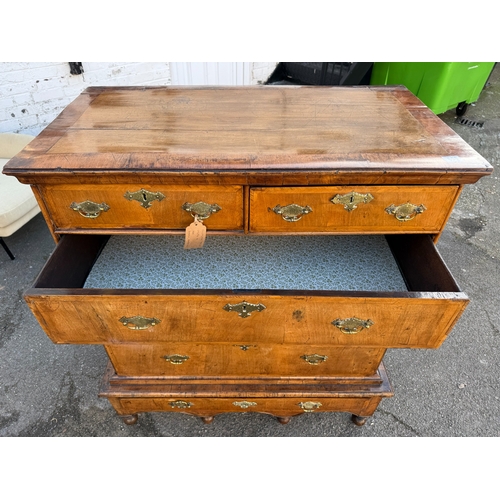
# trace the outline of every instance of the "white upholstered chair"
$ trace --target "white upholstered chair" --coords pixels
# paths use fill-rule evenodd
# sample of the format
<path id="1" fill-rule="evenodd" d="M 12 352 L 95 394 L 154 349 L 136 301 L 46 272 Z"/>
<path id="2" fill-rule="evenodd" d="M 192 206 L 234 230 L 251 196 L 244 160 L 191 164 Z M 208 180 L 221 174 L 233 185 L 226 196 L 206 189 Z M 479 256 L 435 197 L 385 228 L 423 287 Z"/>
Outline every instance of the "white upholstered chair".
<path id="1" fill-rule="evenodd" d="M 0 243 L 4 248 L 11 259 L 15 258 L 7 246 L 3 238 L 11 235 L 41 211 L 29 185 L 22 184 L 14 177 L 5 175 L 0 173 Z M 30 135 L 10 133 L 0 133 L 0 172 L 9 159 L 13 157 L 27 145 L 34 137 Z"/>

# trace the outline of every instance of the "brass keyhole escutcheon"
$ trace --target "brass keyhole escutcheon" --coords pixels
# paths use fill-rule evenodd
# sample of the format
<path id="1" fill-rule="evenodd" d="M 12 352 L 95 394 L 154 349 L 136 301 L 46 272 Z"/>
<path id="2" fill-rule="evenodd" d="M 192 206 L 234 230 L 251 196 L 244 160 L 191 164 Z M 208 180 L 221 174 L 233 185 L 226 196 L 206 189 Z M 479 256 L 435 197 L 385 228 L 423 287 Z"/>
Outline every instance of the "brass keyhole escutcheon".
<path id="1" fill-rule="evenodd" d="M 246 409 L 253 406 L 257 406 L 257 403 L 253 402 L 243 401 L 239 402 L 233 402 L 232 404 L 235 406 L 237 406 L 243 409 Z"/>
<path id="2" fill-rule="evenodd" d="M 291 204 L 283 207 L 279 204 L 273 208 L 272 211 L 279 215 L 281 215 L 284 220 L 288 222 L 296 222 L 300 220 L 303 216 L 312 212 L 312 209 L 309 205 L 304 207 L 296 204 Z"/>
<path id="3" fill-rule="evenodd" d="M 244 301 L 237 304 L 227 304 L 222 308 L 229 312 L 233 311 L 238 312 L 239 317 L 246 318 L 252 315 L 250 314 L 255 311 L 260 312 L 267 308 L 263 304 L 259 303 L 260 304 L 254 304 Z"/>
<path id="4" fill-rule="evenodd" d="M 340 204 L 344 206 L 344 209 L 350 212 L 357 208 L 358 204 L 362 203 L 366 204 L 371 202 L 374 198 L 370 193 L 362 194 L 353 191 L 347 194 L 338 194 L 333 197 L 330 201 L 334 204 Z"/>
<path id="5" fill-rule="evenodd" d="M 151 192 L 142 188 L 135 192 L 131 192 L 127 191 L 123 196 L 130 201 L 137 201 L 146 209 L 150 208 L 153 201 L 162 201 L 165 197 L 164 193 L 158 192 Z"/>
<path id="6" fill-rule="evenodd" d="M 106 203 L 98 203 L 88 200 L 80 203 L 72 202 L 69 207 L 73 210 L 78 212 L 82 217 L 94 219 L 100 216 L 102 212 L 107 212 L 110 208 Z"/>
<path id="7" fill-rule="evenodd" d="M 414 219 L 418 215 L 422 213 L 427 209 L 423 204 L 417 206 L 408 202 L 398 206 L 392 204 L 384 210 L 390 215 L 393 215 L 398 221 L 403 222 L 410 221 Z"/>
<path id="8" fill-rule="evenodd" d="M 234 347 L 239 347 L 242 351 L 246 351 L 250 349 L 251 348 L 257 348 L 257 345 L 248 345 L 242 344 L 244 345 L 234 345 Z"/>

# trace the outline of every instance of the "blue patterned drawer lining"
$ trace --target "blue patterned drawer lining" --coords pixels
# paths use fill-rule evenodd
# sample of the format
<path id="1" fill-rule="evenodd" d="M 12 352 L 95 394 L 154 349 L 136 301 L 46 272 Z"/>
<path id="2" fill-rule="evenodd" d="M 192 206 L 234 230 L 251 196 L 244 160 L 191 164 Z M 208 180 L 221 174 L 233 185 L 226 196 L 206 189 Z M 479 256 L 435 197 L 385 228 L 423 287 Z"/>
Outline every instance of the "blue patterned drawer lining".
<path id="1" fill-rule="evenodd" d="M 151 236 L 112 236 L 94 266 L 85 284 L 85 288 L 190 289 L 248 289 L 407 291 L 406 285 L 384 237 L 380 235 L 346 236 L 208 236 L 203 249 L 183 250 L 184 236 Z"/>

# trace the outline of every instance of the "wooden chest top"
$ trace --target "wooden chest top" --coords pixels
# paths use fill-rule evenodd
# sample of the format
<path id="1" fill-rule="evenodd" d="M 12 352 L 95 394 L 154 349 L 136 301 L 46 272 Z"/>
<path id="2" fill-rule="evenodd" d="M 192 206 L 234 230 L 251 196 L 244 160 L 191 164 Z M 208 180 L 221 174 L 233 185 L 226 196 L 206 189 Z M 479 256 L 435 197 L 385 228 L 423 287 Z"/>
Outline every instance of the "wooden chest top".
<path id="1" fill-rule="evenodd" d="M 412 173 L 420 183 L 470 183 L 491 172 L 492 166 L 468 145 L 404 87 L 305 87 L 283 86 L 221 87 L 90 87 L 77 98 L 22 152 L 5 166 L 4 173 L 18 176 L 25 183 L 38 176 L 73 174 L 90 175 L 143 173 L 177 175 L 184 173 L 235 175 L 241 177 L 266 172 L 298 173 L 317 172 L 316 183 L 332 182 L 332 176 L 354 180 L 362 174 L 367 182 L 397 183 L 400 175 Z"/>

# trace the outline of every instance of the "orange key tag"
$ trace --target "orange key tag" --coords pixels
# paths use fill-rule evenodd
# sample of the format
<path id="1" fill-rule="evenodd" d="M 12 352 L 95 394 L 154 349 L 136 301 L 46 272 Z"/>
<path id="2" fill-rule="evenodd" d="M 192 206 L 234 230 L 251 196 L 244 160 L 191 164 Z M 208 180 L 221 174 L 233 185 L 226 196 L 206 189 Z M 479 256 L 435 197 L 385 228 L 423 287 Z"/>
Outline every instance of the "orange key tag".
<path id="1" fill-rule="evenodd" d="M 184 249 L 191 249 L 202 248 L 204 244 L 206 236 L 206 226 L 204 226 L 203 222 L 198 219 L 198 216 L 195 216 L 194 221 L 186 229 Z"/>

